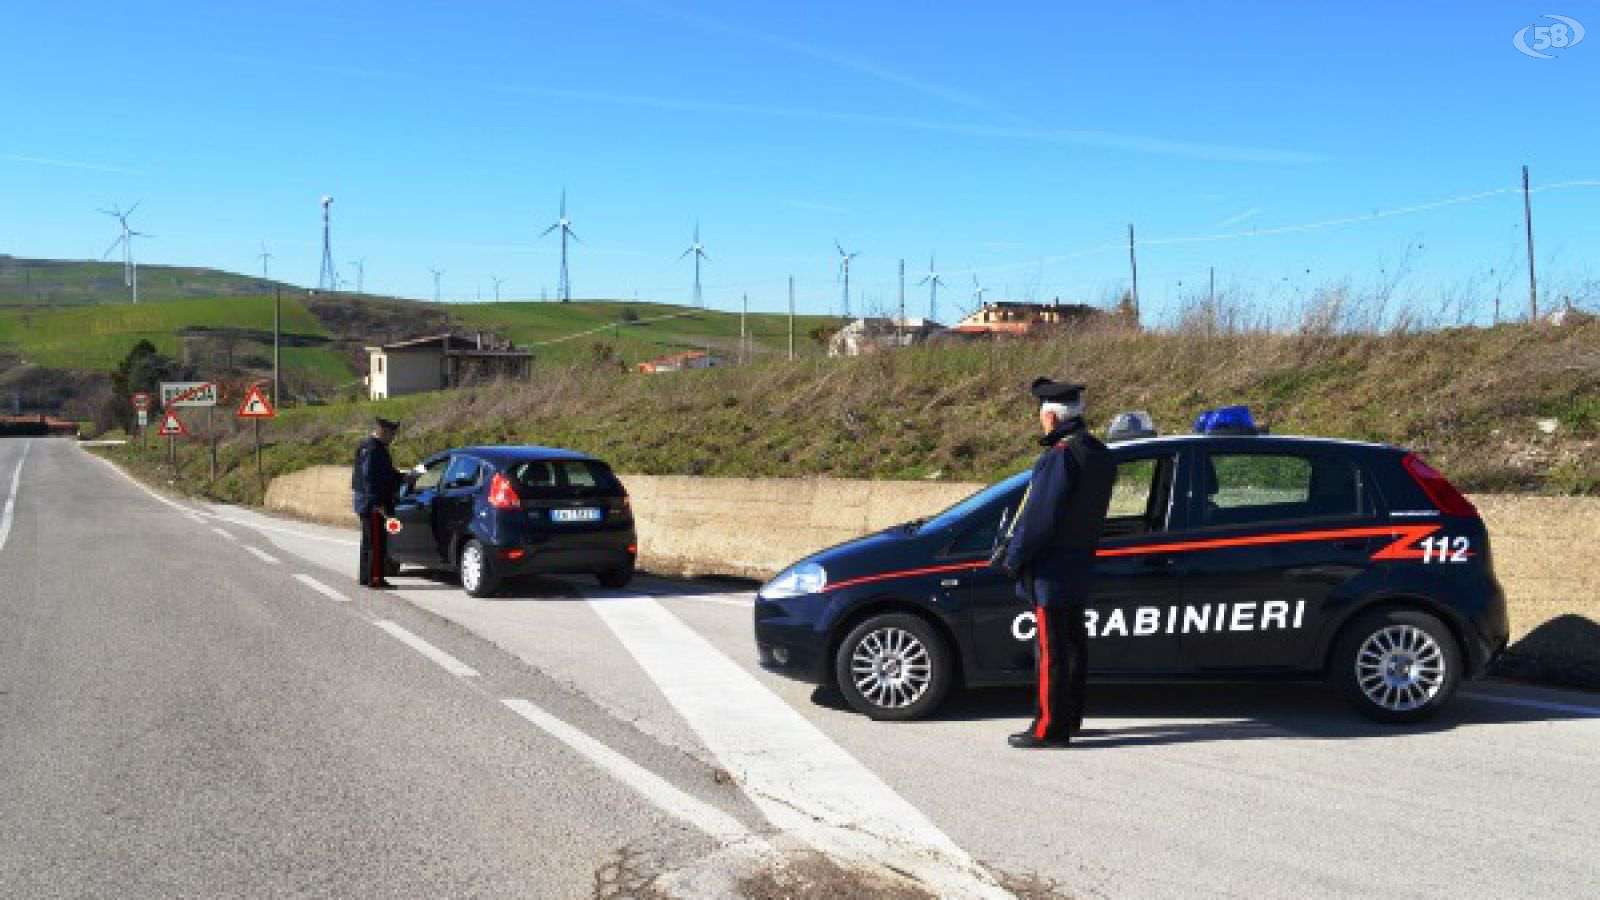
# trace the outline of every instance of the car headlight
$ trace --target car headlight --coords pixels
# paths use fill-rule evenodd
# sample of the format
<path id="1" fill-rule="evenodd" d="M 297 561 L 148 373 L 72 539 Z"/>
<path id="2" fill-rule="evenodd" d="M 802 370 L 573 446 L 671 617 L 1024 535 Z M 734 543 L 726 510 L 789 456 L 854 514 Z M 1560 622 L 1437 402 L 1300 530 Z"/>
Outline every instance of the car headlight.
<path id="1" fill-rule="evenodd" d="M 783 599 L 817 593 L 823 589 L 827 582 L 827 574 L 823 567 L 815 563 L 803 563 L 791 567 L 781 573 L 761 588 L 757 595 L 765 599 Z"/>

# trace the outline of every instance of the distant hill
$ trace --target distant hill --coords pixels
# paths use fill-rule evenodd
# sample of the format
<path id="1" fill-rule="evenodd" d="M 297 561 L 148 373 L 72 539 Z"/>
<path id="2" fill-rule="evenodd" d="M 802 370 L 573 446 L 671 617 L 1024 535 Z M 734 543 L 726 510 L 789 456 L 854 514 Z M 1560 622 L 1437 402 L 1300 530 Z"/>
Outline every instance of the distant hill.
<path id="1" fill-rule="evenodd" d="M 31 305 L 86 305 L 128 302 L 130 297 L 124 278 L 124 269 L 121 261 L 82 261 L 21 258 L 0 254 L 0 306 Z M 138 268 L 141 301 L 269 294 L 278 288 L 299 290 L 283 283 L 209 268 L 141 264 Z"/>

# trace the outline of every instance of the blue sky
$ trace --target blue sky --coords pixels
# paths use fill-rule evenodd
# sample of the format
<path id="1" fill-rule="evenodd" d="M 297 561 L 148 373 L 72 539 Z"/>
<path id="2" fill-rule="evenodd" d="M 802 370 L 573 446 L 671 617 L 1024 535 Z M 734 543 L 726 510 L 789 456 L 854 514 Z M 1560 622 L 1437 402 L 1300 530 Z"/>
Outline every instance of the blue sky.
<path id="1" fill-rule="evenodd" d="M 1360 292 L 1396 280 L 1396 299 L 1431 311 L 1449 298 L 1483 317 L 1498 281 L 1515 309 L 1526 299 L 1518 173 L 1530 164 L 1536 186 L 1600 180 L 1594 89 L 1600 82 L 1600 33 L 1546 61 L 1519 55 L 1511 37 L 1546 7 L 1509 3 L 1380 4 L 850 3 L 461 2 L 444 3 L 95 3 L 11 5 L 0 72 L 9 114 L 0 118 L 0 252 L 43 257 L 97 258 L 116 234 L 97 208 L 143 200 L 133 224 L 157 237 L 140 246 L 144 260 L 256 271 L 262 241 L 274 255 L 273 276 L 314 284 L 319 260 L 319 195 L 335 196 L 335 254 L 342 264 L 364 258 L 368 290 L 431 298 L 430 267 L 442 269 L 445 299 L 491 298 L 496 275 L 508 300 L 556 290 L 557 243 L 541 238 L 564 186 L 579 238 L 571 261 L 575 296 L 686 301 L 692 268 L 679 258 L 698 219 L 707 249 L 706 299 L 718 307 L 782 308 L 785 276 L 796 276 L 802 311 L 838 310 L 835 239 L 856 252 L 854 306 L 892 307 L 897 260 L 908 260 L 911 313 L 926 312 L 928 294 L 916 285 L 934 252 L 946 282 L 941 319 L 971 305 L 974 273 L 995 297 L 1103 301 L 1127 285 L 1126 224 L 1138 223 L 1141 291 L 1150 318 L 1169 317 L 1215 266 L 1218 283 L 1258 309 L 1286 310 L 1320 285 L 1347 280 Z M 1553 292 L 1592 291 L 1600 232 L 1600 187 L 1576 184 L 1535 194 L 1539 270 Z M 1570 4 L 1561 11 L 1600 30 L 1600 4 Z M 1480 199 L 1370 219 L 1371 214 L 1497 191 Z M 1351 224 L 1277 233 L 1273 229 L 1352 217 Z"/>

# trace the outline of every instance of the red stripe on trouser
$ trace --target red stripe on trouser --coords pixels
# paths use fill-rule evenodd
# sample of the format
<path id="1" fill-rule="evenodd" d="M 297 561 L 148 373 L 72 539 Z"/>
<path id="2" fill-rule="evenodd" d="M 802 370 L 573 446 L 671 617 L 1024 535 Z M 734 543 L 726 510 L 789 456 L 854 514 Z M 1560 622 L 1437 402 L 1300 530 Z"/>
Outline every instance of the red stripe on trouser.
<path id="1" fill-rule="evenodd" d="M 1036 605 L 1035 610 L 1038 644 L 1040 651 L 1038 665 L 1038 692 L 1039 714 L 1034 730 L 1035 738 L 1044 739 L 1050 726 L 1050 713 L 1051 709 L 1049 676 L 1050 666 L 1050 644 L 1046 623 L 1047 619 L 1045 607 Z"/>
<path id="2" fill-rule="evenodd" d="M 369 526 L 372 530 L 369 542 L 369 564 L 371 568 L 370 579 L 374 584 L 383 579 L 383 544 L 384 536 L 381 512 L 374 510 L 369 517 Z"/>

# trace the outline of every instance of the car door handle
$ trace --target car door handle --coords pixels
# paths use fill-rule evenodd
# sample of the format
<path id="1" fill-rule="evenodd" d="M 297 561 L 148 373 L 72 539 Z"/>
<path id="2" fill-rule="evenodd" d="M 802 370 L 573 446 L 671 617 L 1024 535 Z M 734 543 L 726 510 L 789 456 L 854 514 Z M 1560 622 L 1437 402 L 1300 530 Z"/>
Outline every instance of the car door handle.
<path id="1" fill-rule="evenodd" d="M 1171 568 L 1177 565 L 1178 561 L 1177 557 L 1173 555 L 1156 555 L 1145 558 L 1144 564 L 1146 568 L 1157 569 Z"/>

